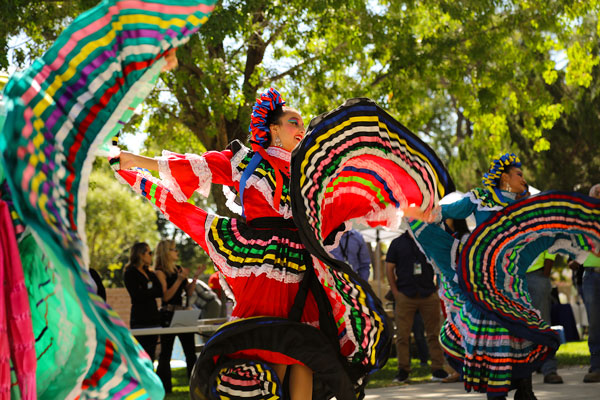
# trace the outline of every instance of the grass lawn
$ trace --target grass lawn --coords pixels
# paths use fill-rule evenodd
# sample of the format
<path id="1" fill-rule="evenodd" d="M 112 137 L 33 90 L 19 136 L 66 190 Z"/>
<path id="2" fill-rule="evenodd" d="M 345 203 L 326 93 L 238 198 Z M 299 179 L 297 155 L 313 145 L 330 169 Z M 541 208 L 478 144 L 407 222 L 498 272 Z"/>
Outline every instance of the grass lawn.
<path id="1" fill-rule="evenodd" d="M 578 342 L 571 342 L 561 345 L 557 353 L 558 368 L 579 365 L 589 365 L 589 352 L 586 340 Z M 372 388 L 392 386 L 400 384 L 391 382 L 397 372 L 397 362 L 396 358 L 390 358 L 384 368 L 372 375 L 367 388 Z M 166 396 L 166 400 L 189 400 L 189 390 L 187 381 L 185 368 L 173 369 L 173 393 Z M 421 366 L 418 360 L 412 360 L 410 380 L 407 384 L 417 384 L 431 380 L 431 372 L 429 366 Z"/>

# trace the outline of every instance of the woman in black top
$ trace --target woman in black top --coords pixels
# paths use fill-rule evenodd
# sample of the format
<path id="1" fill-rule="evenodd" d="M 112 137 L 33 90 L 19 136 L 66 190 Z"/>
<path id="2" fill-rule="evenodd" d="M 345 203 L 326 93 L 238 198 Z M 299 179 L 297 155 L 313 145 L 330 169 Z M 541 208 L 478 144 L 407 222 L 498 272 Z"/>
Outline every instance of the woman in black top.
<path id="1" fill-rule="evenodd" d="M 185 290 L 188 299 L 191 296 L 195 288 L 197 276 L 196 274 L 192 281 L 188 281 L 189 270 L 176 264 L 179 258 L 174 240 L 163 240 L 158 243 L 156 250 L 155 267 L 156 274 L 162 288 L 162 308 L 171 311 L 184 308 L 188 305 L 183 303 L 182 295 Z M 175 334 L 161 335 L 161 349 L 158 362 L 157 373 L 160 378 L 167 393 L 170 393 L 172 388 L 170 361 L 175 338 Z M 182 333 L 177 335 L 181 343 L 186 359 L 187 372 L 189 379 L 196 360 L 194 333 Z"/>
<path id="2" fill-rule="evenodd" d="M 124 282 L 131 299 L 130 328 L 137 328 L 154 327 L 160 325 L 160 321 L 156 298 L 162 296 L 162 289 L 159 281 L 154 273 L 149 268 L 152 262 L 152 252 L 148 244 L 142 242 L 140 243 L 135 243 L 131 248 L 129 261 L 125 269 L 124 276 Z M 154 362 L 158 335 L 144 335 L 135 337 L 150 357 Z"/>

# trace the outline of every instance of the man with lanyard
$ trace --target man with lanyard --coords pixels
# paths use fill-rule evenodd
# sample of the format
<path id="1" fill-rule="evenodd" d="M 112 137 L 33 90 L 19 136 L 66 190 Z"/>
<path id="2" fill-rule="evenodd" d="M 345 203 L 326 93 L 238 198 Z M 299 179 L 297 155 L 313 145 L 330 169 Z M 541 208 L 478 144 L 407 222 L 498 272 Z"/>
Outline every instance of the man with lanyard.
<path id="1" fill-rule="evenodd" d="M 415 313 L 419 311 L 423 319 L 431 359 L 432 381 L 441 381 L 449 376 L 443 368 L 444 358 L 439 339 L 441 319 L 441 305 L 434 279 L 434 270 L 410 234 L 407 232 L 392 241 L 386 256 L 386 273 L 395 302 L 394 312 L 396 328 L 396 345 L 398 361 L 398 373 L 394 380 L 396 382 L 402 382 L 408 379 L 410 371 L 409 346 L 409 339 Z"/>

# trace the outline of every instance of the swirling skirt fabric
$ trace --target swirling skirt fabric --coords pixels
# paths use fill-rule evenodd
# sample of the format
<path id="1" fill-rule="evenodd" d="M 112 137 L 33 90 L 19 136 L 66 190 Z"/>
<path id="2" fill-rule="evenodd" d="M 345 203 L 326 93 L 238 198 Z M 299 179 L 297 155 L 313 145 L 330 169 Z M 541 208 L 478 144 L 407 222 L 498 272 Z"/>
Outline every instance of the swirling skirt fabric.
<path id="1" fill-rule="evenodd" d="M 53 292 L 60 297 L 70 298 L 80 311 L 80 321 L 69 332 L 85 343 L 74 352 L 68 340 L 53 340 L 49 352 L 59 357 L 44 365 L 43 354 L 37 354 L 38 361 L 49 369 L 37 368 L 37 397 L 54 399 L 57 393 L 68 393 L 67 397 L 94 398 L 163 398 L 164 392 L 148 358 L 115 313 L 95 295 L 93 283 L 87 271 L 88 264 L 84 230 L 85 220 L 84 208 L 89 176 L 96 151 L 110 140 L 132 115 L 134 109 L 152 89 L 165 62 L 163 57 L 167 51 L 184 43 L 207 19 L 214 6 L 212 1 L 182 1 L 103 0 L 96 7 L 75 18 L 46 53 L 25 70 L 12 76 L 4 89 L 0 119 L 0 160 L 16 216 L 34 235 L 48 265 L 32 260 L 33 265 L 24 265 L 24 269 L 48 267 L 46 278 L 55 277 Z M 71 326 L 68 316 L 56 312 L 57 319 L 33 319 L 33 331 L 38 332 L 42 324 Z M 23 388 L 28 384 L 21 380 L 19 353 L 9 360 L 16 368 L 16 387 Z M 38 284 L 41 277 L 32 272 L 32 285 Z M 3 373 L 0 389 L 8 384 Z M 2 359 L 1 370 L 10 362 Z M 59 381 L 54 377 L 64 372 Z M 38 311 L 31 306 L 33 316 Z"/>

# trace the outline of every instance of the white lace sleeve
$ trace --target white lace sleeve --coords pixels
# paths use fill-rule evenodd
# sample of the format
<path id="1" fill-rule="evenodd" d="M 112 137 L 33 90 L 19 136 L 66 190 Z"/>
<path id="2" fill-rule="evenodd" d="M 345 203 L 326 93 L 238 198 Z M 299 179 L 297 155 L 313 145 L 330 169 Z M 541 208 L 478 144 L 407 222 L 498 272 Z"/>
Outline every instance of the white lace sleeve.
<path id="1" fill-rule="evenodd" d="M 163 149 L 162 156 L 157 157 L 159 176 L 163 184 L 173 195 L 175 199 L 179 202 L 186 202 L 187 198 L 181 189 L 175 178 L 172 175 L 171 171 L 169 167 L 169 163 L 168 158 L 172 153 Z"/>
<path id="2" fill-rule="evenodd" d="M 186 153 L 185 155 L 187 160 L 190 162 L 192 169 L 194 173 L 198 178 L 198 187 L 196 191 L 205 197 L 209 197 L 212 179 L 212 173 L 204 157 L 194 154 L 190 154 Z"/>

